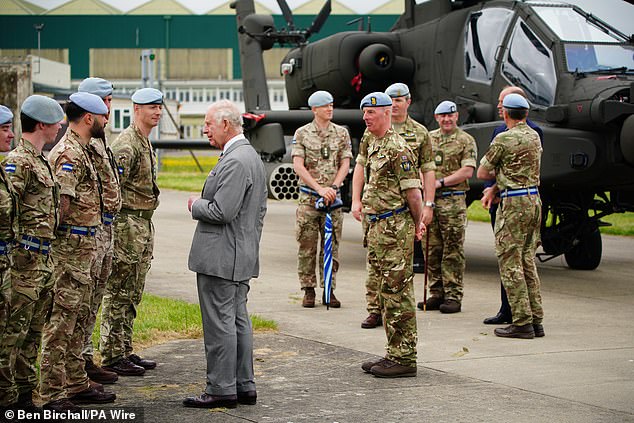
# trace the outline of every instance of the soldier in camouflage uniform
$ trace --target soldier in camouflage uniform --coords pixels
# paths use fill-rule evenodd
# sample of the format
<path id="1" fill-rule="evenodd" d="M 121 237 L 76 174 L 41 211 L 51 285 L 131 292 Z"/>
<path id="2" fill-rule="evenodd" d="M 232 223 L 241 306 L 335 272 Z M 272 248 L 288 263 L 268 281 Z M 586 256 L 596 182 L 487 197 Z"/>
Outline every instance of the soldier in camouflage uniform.
<path id="1" fill-rule="evenodd" d="M 391 98 L 383 93 L 377 92 L 366 95 L 360 104 L 364 114 L 364 120 L 371 135 L 357 157 L 353 178 L 352 214 L 359 222 L 365 217 L 368 221 L 367 244 L 367 257 L 370 276 L 380 280 L 380 302 L 383 322 L 387 337 L 386 354 L 384 358 L 363 363 L 362 369 L 378 377 L 399 377 L 416 376 L 416 354 L 417 334 L 412 265 L 414 238 L 421 239 L 425 226 L 422 221 L 422 205 L 421 184 L 415 156 L 404 140 L 391 128 Z"/>
<path id="2" fill-rule="evenodd" d="M 156 158 L 148 137 L 152 129 L 158 125 L 162 112 L 163 94 L 156 89 L 146 88 L 135 91 L 132 97 L 134 105 L 134 123 L 124 130 L 112 144 L 122 189 L 122 208 L 115 222 L 115 241 L 112 271 L 107 283 L 102 303 L 102 313 L 100 346 L 103 368 L 121 375 L 136 376 L 144 374 L 145 370 L 156 367 L 156 362 L 149 360 L 145 360 L 133 353 L 132 340 L 134 320 L 137 314 L 137 309 L 142 297 L 146 276 L 150 268 L 154 241 L 154 231 L 151 218 L 159 203 L 159 189 L 156 182 L 157 165 Z"/>
<path id="3" fill-rule="evenodd" d="M 114 246 L 113 222 L 121 207 L 121 190 L 113 153 L 104 136 L 103 138 L 93 138 L 89 145 L 91 156 L 102 186 L 101 195 L 103 210 L 101 228 L 96 232 L 97 252 L 92 272 L 92 277 L 95 283 L 91 304 L 90 314 L 85 332 L 83 355 L 86 366 L 86 371 L 90 379 L 99 383 L 114 383 L 118 378 L 116 373 L 104 370 L 93 362 L 93 349 L 92 336 L 98 311 L 103 297 L 106 284 L 111 272 Z M 113 89 L 112 83 L 101 78 L 93 78 L 84 79 L 80 84 L 78 90 L 80 92 L 88 92 L 99 96 L 107 107 L 109 116 Z"/>
<path id="4" fill-rule="evenodd" d="M 534 257 L 540 238 L 541 212 L 541 202 L 538 190 L 542 149 L 538 133 L 529 127 L 526 123 L 529 105 L 526 99 L 518 94 L 508 94 L 503 101 L 504 121 L 509 129 L 495 137 L 481 162 L 477 175 L 481 179 L 489 180 L 496 179 L 501 201 L 497 212 L 495 230 L 496 248 L 501 278 L 507 293 L 512 313 L 513 323 L 505 328 L 498 328 L 494 331 L 497 336 L 528 339 L 544 336 L 542 303 L 540 291 L 540 283 Z"/>
<path id="5" fill-rule="evenodd" d="M 99 96 L 87 93 L 76 93 L 71 95 L 65 109 L 69 124 L 66 134 L 50 152 L 48 159 L 60 185 L 60 221 L 52 255 L 55 265 L 52 311 L 44 327 L 40 367 L 40 398 L 48 408 L 64 408 L 68 398 L 74 403 L 105 403 L 114 401 L 115 395 L 109 392 L 103 392 L 90 384 L 82 354 L 94 287 L 91 272 L 96 256 L 97 249 L 95 235 L 101 222 L 100 182 L 93 164 L 88 146 L 92 137 L 102 137 L 106 119 L 107 108 Z"/>
<path id="6" fill-rule="evenodd" d="M 300 195 L 298 208 L 296 214 L 296 238 L 299 244 L 298 257 L 298 273 L 301 287 L 304 292 L 303 307 L 314 307 L 316 281 L 315 266 L 320 265 L 320 287 L 324 287 L 323 273 L 324 239 L 325 212 L 315 209 L 315 202 L 322 196 L 328 206 L 336 200 L 339 189 L 348 173 L 350 158 L 352 157 L 350 135 L 346 129 L 331 122 L 333 111 L 333 96 L 325 91 L 317 91 L 309 97 L 308 103 L 314 114 L 314 120 L 296 131 L 293 141 L 292 154 L 294 169 L 300 180 Z M 336 273 L 339 267 L 338 254 L 339 241 L 341 237 L 343 221 L 341 208 L 331 212 L 333 226 L 332 269 L 332 290 L 336 287 Z M 330 307 L 339 308 L 341 304 L 332 291 L 330 299 Z M 318 240 L 320 241 L 319 263 L 316 262 Z"/>
<path id="7" fill-rule="evenodd" d="M 408 115 L 408 109 L 411 102 L 411 98 L 408 86 L 402 83 L 396 83 L 389 86 L 384 92 L 392 98 L 392 116 L 391 121 L 393 129 L 406 141 L 416 157 L 416 166 L 419 170 L 423 184 L 425 204 L 423 210 L 423 222 L 426 226 L 430 224 L 433 216 L 433 202 L 435 190 L 435 178 L 434 174 L 435 166 L 433 159 L 431 143 L 427 129 Z M 371 273 L 369 270 L 366 282 L 366 304 L 368 315 L 361 324 L 362 328 L 373 328 L 382 324 L 378 289 L 380 280 L 370 277 Z M 423 255 L 420 241 L 415 241 L 414 250 L 414 271 L 418 270 L 417 256 L 422 259 Z M 361 144 L 367 143 L 367 137 L 371 135 L 366 129 Z M 363 222 L 364 226 L 364 234 L 367 230 L 367 222 Z"/>
<path id="8" fill-rule="evenodd" d="M 17 223 L 17 196 L 10 181 L 5 173 L 4 168 L 0 165 L 0 339 L 4 338 L 4 331 L 7 320 L 9 316 L 11 291 L 10 266 L 11 268 L 10 252 L 13 242 L 15 236 L 18 232 Z M 14 138 L 14 134 L 12 130 L 13 113 L 6 106 L 0 105 L 0 152 L 6 152 L 10 151 L 11 143 Z"/>
<path id="9" fill-rule="evenodd" d="M 439 310 L 443 313 L 455 313 L 460 311 L 463 294 L 463 279 L 465 268 L 464 244 L 467 219 L 466 193 L 469 189 L 468 179 L 473 175 L 476 166 L 477 148 L 474 138 L 457 127 L 458 115 L 456 104 L 450 101 L 443 101 L 436 107 L 435 116 L 440 128 L 429 133 L 432 141 L 436 167 L 436 195 L 434 219 L 429 229 L 429 246 L 428 269 L 430 281 L 429 289 L 430 297 L 427 302 L 427 310 Z M 419 303 L 418 308 L 423 309 L 423 303 Z"/>
<path id="10" fill-rule="evenodd" d="M 18 231 L 12 251 L 10 314 L 0 346 L 0 405 L 28 409 L 33 409 L 32 394 L 37 385 L 36 364 L 44 324 L 52 304 L 53 270 L 53 261 L 49 254 L 58 222 L 59 194 L 54 175 L 42 152 L 43 145 L 54 141 L 61 126 L 59 122 L 64 118 L 64 112 L 57 102 L 47 97 L 35 95 L 27 98 L 22 105 L 20 118 L 23 134 L 15 149 L 9 153 L 4 162 L 4 169 L 16 192 L 18 205 Z"/>

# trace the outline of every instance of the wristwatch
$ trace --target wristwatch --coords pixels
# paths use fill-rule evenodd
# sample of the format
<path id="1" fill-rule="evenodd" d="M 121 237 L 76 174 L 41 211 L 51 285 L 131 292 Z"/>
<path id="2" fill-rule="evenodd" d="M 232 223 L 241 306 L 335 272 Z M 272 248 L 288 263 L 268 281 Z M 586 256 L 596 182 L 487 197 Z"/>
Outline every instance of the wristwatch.
<path id="1" fill-rule="evenodd" d="M 445 187 L 445 183 L 444 178 L 440 178 L 439 180 L 441 187 Z"/>
<path id="2" fill-rule="evenodd" d="M 425 204 L 424 202 L 425 207 L 429 207 L 433 209 L 435 208 L 435 203 L 432 201 L 425 201 Z"/>

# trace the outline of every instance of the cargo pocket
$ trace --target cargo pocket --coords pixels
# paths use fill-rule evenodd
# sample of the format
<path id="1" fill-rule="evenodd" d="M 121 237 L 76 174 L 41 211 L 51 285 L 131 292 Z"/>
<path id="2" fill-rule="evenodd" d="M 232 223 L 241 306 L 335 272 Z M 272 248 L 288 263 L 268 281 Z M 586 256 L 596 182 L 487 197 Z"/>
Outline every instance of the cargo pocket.
<path id="1" fill-rule="evenodd" d="M 78 312 L 86 290 L 88 289 L 87 285 L 91 283 L 91 278 L 83 273 L 73 269 L 67 269 L 61 278 L 57 282 L 54 291 L 54 300 L 56 304 L 67 310 L 74 312 Z"/>

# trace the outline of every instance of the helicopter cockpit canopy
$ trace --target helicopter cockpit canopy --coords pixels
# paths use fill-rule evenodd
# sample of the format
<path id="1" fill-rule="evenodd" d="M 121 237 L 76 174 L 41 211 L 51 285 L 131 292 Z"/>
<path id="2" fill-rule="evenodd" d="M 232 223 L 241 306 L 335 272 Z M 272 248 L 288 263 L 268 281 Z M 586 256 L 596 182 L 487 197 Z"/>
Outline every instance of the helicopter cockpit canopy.
<path id="1" fill-rule="evenodd" d="M 608 72 L 623 73 L 634 72 L 634 46 L 623 44 L 627 40 L 618 31 L 614 31 L 595 17 L 584 13 L 575 6 L 562 4 L 545 5 L 541 3 L 533 6 L 533 9 L 563 43 L 567 67 L 567 71 L 579 73 Z"/>

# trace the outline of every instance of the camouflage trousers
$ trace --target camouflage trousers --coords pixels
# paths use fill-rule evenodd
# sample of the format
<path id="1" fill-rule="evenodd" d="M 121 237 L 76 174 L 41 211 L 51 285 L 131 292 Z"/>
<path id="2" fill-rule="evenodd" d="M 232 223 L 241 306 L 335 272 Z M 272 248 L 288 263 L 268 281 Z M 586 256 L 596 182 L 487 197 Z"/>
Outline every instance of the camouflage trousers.
<path id="1" fill-rule="evenodd" d="M 137 308 L 141 301 L 145 283 L 146 276 L 150 268 L 152 256 L 154 239 L 154 230 L 151 221 L 135 216 L 120 214 L 115 221 L 114 234 L 114 254 L 111 274 L 107 282 L 102 304 L 100 336 L 100 349 L 103 365 L 109 365 L 131 354 L 133 350 L 132 341 L 134 320 L 137 315 Z"/>
<path id="2" fill-rule="evenodd" d="M 94 283 L 94 289 L 91 301 L 90 315 L 86 324 L 84 344 L 82 353 L 85 360 L 93 360 L 94 351 L 92 339 L 97 315 L 104 294 L 107 281 L 111 273 L 114 247 L 114 230 L 113 225 L 102 225 L 96 235 L 97 251 L 93 267 L 91 272 Z"/>
<path id="3" fill-rule="evenodd" d="M 496 251 L 502 282 L 506 290 L 512 313 L 514 325 L 537 324 L 541 323 L 543 319 L 543 312 L 539 278 L 535 262 L 535 254 L 540 241 L 541 209 L 541 199 L 537 195 L 504 198 L 502 206 L 497 210 L 495 229 Z"/>
<path id="4" fill-rule="evenodd" d="M 408 212 L 369 223 L 367 237 L 367 256 L 369 277 L 380 281 L 380 305 L 387 339 L 386 350 L 386 358 L 406 366 L 416 366 L 416 358 L 417 331 L 413 277 L 413 250 L 415 229 L 412 217 Z"/>
<path id="5" fill-rule="evenodd" d="M 430 296 L 454 300 L 461 303 L 463 295 L 463 278 L 465 270 L 465 262 L 464 245 L 467 220 L 465 195 L 461 196 L 436 197 L 436 206 L 431 224 L 429 228 L 429 238 L 425 235 L 424 240 L 429 239 L 429 251 L 428 264 L 429 290 Z M 423 250 L 428 249 L 423 242 Z"/>
<path id="6" fill-rule="evenodd" d="M 0 254 L 0 339 L 4 339 L 4 333 L 7 321 L 10 313 L 11 285 L 10 271 L 11 265 L 10 255 L 6 255 Z"/>
<path id="7" fill-rule="evenodd" d="M 40 365 L 40 397 L 44 403 L 61 399 L 89 388 L 89 379 L 85 370 L 85 362 L 82 355 L 86 327 L 90 313 L 90 306 L 94 288 L 91 271 L 96 255 L 96 241 L 94 236 L 88 236 L 72 234 L 59 234 L 54 244 L 53 257 L 55 263 L 53 297 L 53 302 L 50 317 L 44 327 Z"/>
<path id="8" fill-rule="evenodd" d="M 325 212 L 318 211 L 311 205 L 306 205 L 300 204 L 297 209 L 296 214 L 296 239 L 299 245 L 298 252 L 298 274 L 301 288 L 311 287 L 315 288 L 317 284 L 315 267 L 319 265 L 320 273 L 320 287 L 324 288 L 323 273 L 324 247 L 324 229 L 326 214 Z M 343 222 L 343 217 L 341 208 L 331 212 L 333 228 L 332 259 L 333 257 L 332 275 L 332 289 L 336 289 L 336 275 L 339 266 L 338 255 L 339 241 L 341 237 Z M 319 256 L 319 260 L 317 263 L 317 247 L 318 241 L 320 246 Z"/>
<path id="9" fill-rule="evenodd" d="M 0 341 L 0 406 L 8 405 L 16 402 L 20 394 L 33 392 L 37 386 L 36 364 L 42 338 L 43 327 L 51 307 L 52 299 L 51 291 L 53 284 L 52 274 L 54 267 L 52 257 L 34 251 L 16 247 L 11 252 L 12 265 L 10 278 L 11 282 L 10 313 L 5 326 L 5 332 Z"/>

